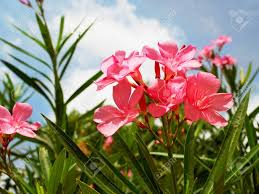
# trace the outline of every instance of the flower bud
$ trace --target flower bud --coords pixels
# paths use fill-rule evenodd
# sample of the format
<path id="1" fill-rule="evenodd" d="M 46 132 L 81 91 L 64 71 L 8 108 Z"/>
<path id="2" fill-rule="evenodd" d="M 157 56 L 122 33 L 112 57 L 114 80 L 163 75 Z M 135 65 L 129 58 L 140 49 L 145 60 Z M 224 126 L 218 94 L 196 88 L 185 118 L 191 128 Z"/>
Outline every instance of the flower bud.
<path id="1" fill-rule="evenodd" d="M 20 2 L 21 3 L 29 7 L 32 7 L 31 2 L 28 0 L 19 0 Z"/>

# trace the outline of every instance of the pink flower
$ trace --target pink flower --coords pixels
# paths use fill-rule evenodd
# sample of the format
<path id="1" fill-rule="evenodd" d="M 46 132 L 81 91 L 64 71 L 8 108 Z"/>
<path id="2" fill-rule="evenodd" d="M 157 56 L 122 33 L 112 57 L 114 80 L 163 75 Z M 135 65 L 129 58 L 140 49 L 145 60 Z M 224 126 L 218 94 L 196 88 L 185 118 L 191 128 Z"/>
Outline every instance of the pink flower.
<path id="1" fill-rule="evenodd" d="M 230 43 L 232 40 L 232 38 L 230 36 L 222 35 L 217 38 L 217 39 L 212 41 L 213 44 L 217 46 L 221 49 L 226 43 Z"/>
<path id="2" fill-rule="evenodd" d="M 207 45 L 209 46 L 205 46 L 199 53 L 199 56 L 201 56 L 208 59 L 212 58 L 213 54 L 213 51 L 215 47 L 214 45 Z"/>
<path id="3" fill-rule="evenodd" d="M 214 62 L 212 63 L 222 68 L 226 66 L 231 66 L 235 64 L 236 64 L 236 59 L 233 57 L 229 55 L 226 55 L 222 57 L 218 56 L 215 57 L 212 62 Z"/>
<path id="4" fill-rule="evenodd" d="M 145 61 L 145 57 L 144 56 L 140 56 L 138 52 L 134 51 L 130 54 L 130 56 L 126 58 L 126 52 L 124 51 L 117 51 L 115 54 L 105 59 L 102 63 L 101 69 L 105 76 L 105 77 L 100 80 L 96 82 L 97 86 L 97 90 L 101 90 L 102 89 L 108 85 L 114 83 L 114 82 L 118 82 L 122 80 L 127 76 L 132 74 L 136 72 L 144 61 Z"/>
<path id="5" fill-rule="evenodd" d="M 143 47 L 143 52 L 146 56 L 152 60 L 154 60 L 165 66 L 173 72 L 176 73 L 184 73 L 187 71 L 186 70 L 200 67 L 201 65 L 194 57 L 196 53 L 196 48 L 191 45 L 187 46 L 184 46 L 179 50 L 177 45 L 173 42 L 158 42 L 159 52 L 152 48 L 148 46 Z"/>
<path id="6" fill-rule="evenodd" d="M 176 106 L 184 101 L 184 99 L 186 91 L 186 80 L 182 77 L 179 76 L 174 78 L 167 81 L 159 79 L 156 79 L 156 82 L 149 88 L 148 89 L 148 93 L 151 98 L 156 101 L 155 103 L 151 103 L 148 107 L 149 114 L 150 113 L 151 113 L 153 117 L 161 117 L 171 109 L 176 107 Z"/>
<path id="7" fill-rule="evenodd" d="M 14 107 L 12 111 L 13 115 L 11 115 L 9 111 L 4 107 L 0 105 L 0 128 L 2 133 L 5 134 L 9 134 L 9 135 L 18 133 L 18 134 L 29 137 L 33 138 L 36 136 L 35 131 L 37 131 L 41 126 L 39 122 L 36 122 L 31 124 L 27 122 L 32 113 L 32 108 L 29 104 L 25 103 L 21 103 L 17 102 Z"/>
<path id="8" fill-rule="evenodd" d="M 187 85 L 185 105 L 184 110 L 185 108 L 185 114 L 186 118 L 192 121 L 196 121 L 200 119 L 204 120 L 213 125 L 218 126 L 227 126 L 227 121 L 217 112 L 226 111 L 232 107 L 233 101 L 232 94 L 228 93 L 217 93 L 220 87 L 220 82 L 213 74 L 201 72 L 196 75 L 190 76 L 187 81 Z"/>
<path id="9" fill-rule="evenodd" d="M 27 6 L 31 7 L 31 2 L 28 0 L 19 0 L 21 3 Z"/>
<path id="10" fill-rule="evenodd" d="M 119 84 L 113 87 L 113 98 L 118 108 L 111 106 L 105 106 L 100 108 L 95 111 L 94 116 L 94 120 L 97 124 L 98 122 L 97 128 L 101 134 L 102 133 L 105 137 L 111 136 L 121 127 L 135 120 L 135 119 L 139 114 L 140 110 L 136 107 L 140 100 L 143 94 L 143 87 L 141 86 L 137 87 L 134 91 L 135 92 L 131 93 L 131 86 L 129 82 L 125 79 L 121 81 L 120 80 Z"/>

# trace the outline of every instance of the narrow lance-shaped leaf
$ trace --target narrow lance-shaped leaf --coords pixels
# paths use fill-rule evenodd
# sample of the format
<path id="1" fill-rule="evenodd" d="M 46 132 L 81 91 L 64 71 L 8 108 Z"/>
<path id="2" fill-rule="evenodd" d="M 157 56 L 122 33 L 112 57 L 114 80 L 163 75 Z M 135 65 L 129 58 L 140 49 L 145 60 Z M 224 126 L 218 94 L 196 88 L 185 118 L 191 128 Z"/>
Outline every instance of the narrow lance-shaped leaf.
<path id="1" fill-rule="evenodd" d="M 60 46 L 63 36 L 64 26 L 65 18 L 63 15 L 60 20 L 59 34 L 57 43 L 56 48 L 57 51 Z"/>
<path id="2" fill-rule="evenodd" d="M 153 187 L 155 187 L 151 184 L 153 184 L 139 162 L 139 161 L 132 152 L 131 150 L 123 139 L 119 134 L 120 133 L 116 133 L 115 135 L 116 141 L 117 139 L 116 143 L 121 149 L 124 152 L 124 156 L 128 159 L 129 159 L 130 163 L 132 166 L 132 167 L 136 169 L 142 185 L 147 189 L 149 193 L 156 192 L 156 190 L 152 190 Z"/>
<path id="3" fill-rule="evenodd" d="M 259 145 L 257 145 L 253 148 L 252 148 L 250 152 L 243 157 L 240 163 L 238 163 L 237 167 L 233 168 L 229 173 L 227 173 L 226 177 L 225 184 L 228 184 L 232 179 L 240 177 L 239 176 L 241 171 L 253 158 L 255 156 L 259 153 Z"/>
<path id="4" fill-rule="evenodd" d="M 63 47 L 67 42 L 74 34 L 79 28 L 83 22 L 85 20 L 83 19 L 75 28 L 72 32 L 67 35 L 61 42 L 57 49 L 56 48 L 57 54 L 58 55 L 59 54 Z"/>
<path id="5" fill-rule="evenodd" d="M 63 151 L 61 151 L 59 155 L 55 161 L 51 169 L 48 183 L 47 188 L 48 194 L 56 194 L 58 190 L 59 185 L 61 180 L 62 170 L 63 172 L 64 162 L 66 157 L 66 153 L 64 149 Z"/>
<path id="6" fill-rule="evenodd" d="M 22 71 L 10 63 L 4 60 L 0 60 L 4 65 L 14 73 L 20 78 L 27 84 L 33 88 L 44 97 L 48 101 L 54 111 L 54 105 L 53 105 L 51 100 L 48 96 L 37 83 L 34 83 L 36 82 Z"/>
<path id="7" fill-rule="evenodd" d="M 226 132 L 226 136 L 221 147 L 217 157 L 217 159 L 209 176 L 203 188 L 203 194 L 211 193 L 213 189 L 213 187 L 215 192 L 223 192 L 224 186 L 224 178 L 227 166 L 228 163 L 233 154 L 236 147 L 238 141 L 237 141 L 239 137 L 246 117 L 246 113 L 248 105 L 249 97 L 250 93 L 248 93 L 244 98 L 233 117 L 229 124 Z"/>
<path id="8" fill-rule="evenodd" d="M 50 34 L 48 28 L 46 24 L 44 24 L 42 20 L 38 14 L 36 14 L 36 18 L 41 34 L 47 48 L 47 51 L 52 61 L 53 62 L 54 62 L 55 54 L 55 50 L 53 46 Z"/>
<path id="9" fill-rule="evenodd" d="M 52 68 L 48 63 L 43 60 L 39 58 L 27 51 L 22 48 L 15 45 L 8 41 L 7 41 L 4 39 L 0 37 L 0 41 L 4 42 L 4 43 L 18 51 L 24 54 L 25 55 L 26 55 L 36 60 L 41 63 L 45 66 L 49 68 L 51 71 L 52 69 Z"/>
<path id="10" fill-rule="evenodd" d="M 56 125 L 46 117 L 42 115 L 47 122 L 49 126 L 53 131 L 60 139 L 63 145 L 64 145 L 68 152 L 72 154 L 75 158 L 78 165 L 85 174 L 96 184 L 105 191 L 112 194 L 115 193 L 123 193 L 117 186 L 113 184 L 113 182 L 100 171 L 96 174 L 91 170 L 89 166 L 89 162 L 91 162 L 90 158 L 88 158 L 72 140 L 65 134 L 63 129 L 62 129 Z"/>
<path id="11" fill-rule="evenodd" d="M 94 22 L 90 24 L 83 32 L 83 33 L 79 35 L 79 36 L 75 41 L 67 50 L 63 56 L 61 58 L 59 64 L 59 66 L 61 66 L 65 60 L 73 50 L 85 35 L 90 29 L 93 25 L 94 23 Z"/>
<path id="12" fill-rule="evenodd" d="M 31 35 L 19 27 L 15 25 L 13 26 L 20 32 L 27 37 L 32 40 L 45 50 L 46 50 L 46 46 L 41 41 L 35 37 Z"/>
<path id="13" fill-rule="evenodd" d="M 100 71 L 98 72 L 89 79 L 76 90 L 69 98 L 66 102 L 65 104 L 68 104 L 70 102 L 80 94 L 87 88 L 96 80 L 102 75 L 102 72 Z"/>
<path id="14" fill-rule="evenodd" d="M 13 59 L 17 61 L 21 64 L 38 73 L 45 78 L 51 83 L 52 83 L 52 80 L 45 74 L 47 73 L 44 73 L 39 70 L 33 66 L 22 60 L 18 58 L 11 54 L 8 55 L 13 58 Z"/>
<path id="15" fill-rule="evenodd" d="M 156 192 L 154 193 L 163 193 L 158 182 L 158 180 L 155 176 L 158 171 L 156 167 L 155 166 L 153 159 L 148 150 L 145 144 L 139 135 L 137 135 L 136 138 L 137 143 L 139 151 L 140 156 L 141 156 L 144 169 L 152 183 L 152 190 Z"/>
<path id="16" fill-rule="evenodd" d="M 189 194 L 193 193 L 194 181 L 194 129 L 193 125 L 189 127 L 187 134 L 184 150 L 184 192 L 185 194 Z"/>
<path id="17" fill-rule="evenodd" d="M 140 193 L 135 186 L 124 177 L 119 170 L 116 169 L 116 167 L 114 167 L 112 163 L 101 153 L 99 151 L 89 144 L 88 145 L 94 153 L 95 154 L 102 159 L 102 160 L 107 166 L 114 174 L 114 175 L 118 177 L 118 179 L 124 183 L 129 189 L 135 193 Z"/>
<path id="18" fill-rule="evenodd" d="M 82 191 L 82 194 L 101 194 L 95 190 L 88 185 L 83 182 L 79 180 L 77 181 L 81 191 Z"/>

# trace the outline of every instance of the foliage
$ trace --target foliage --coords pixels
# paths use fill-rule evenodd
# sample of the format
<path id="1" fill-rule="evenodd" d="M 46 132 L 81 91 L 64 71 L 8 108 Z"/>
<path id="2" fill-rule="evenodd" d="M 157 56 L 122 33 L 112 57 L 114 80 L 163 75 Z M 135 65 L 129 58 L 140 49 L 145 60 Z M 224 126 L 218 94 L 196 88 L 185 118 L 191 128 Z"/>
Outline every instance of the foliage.
<path id="1" fill-rule="evenodd" d="M 76 89 L 68 99 L 64 99 L 64 86 L 61 82 L 70 65 L 78 45 L 95 23 L 91 23 L 73 42 L 73 37 L 81 24 L 72 32 L 64 35 L 65 19 L 62 15 L 60 19 L 59 34 L 55 42 L 46 20 L 42 1 L 37 1 L 37 9 L 35 18 L 41 37 L 36 37 L 18 26 L 14 27 L 24 36 L 32 41 L 48 54 L 48 59 L 42 58 L 28 49 L 16 46 L 12 42 L 0 37 L 0 41 L 14 49 L 18 55 L 10 55 L 12 61 L 1 59 L 2 64 L 22 80 L 22 84 L 15 84 L 7 73 L 3 79 L 0 94 L 0 104 L 11 110 L 16 101 L 26 102 L 32 95 L 31 91 L 36 92 L 44 98 L 55 115 L 56 120 L 52 121 L 43 114 L 46 123 L 37 133 L 37 137 L 33 138 L 16 135 L 8 147 L 1 145 L 0 171 L 3 183 L 0 189 L 1 193 L 16 193 L 51 194 L 62 193 L 66 194 L 79 193 L 183 193 L 256 193 L 259 189 L 259 167 L 258 124 L 255 118 L 259 112 L 258 106 L 248 115 L 247 110 L 250 94 L 249 90 L 259 71 L 250 64 L 246 72 L 236 65 L 221 67 L 214 64 L 213 59 L 221 54 L 221 50 L 213 50 L 211 58 L 202 61 L 203 65 L 201 70 L 212 73 L 221 80 L 220 91 L 234 94 L 234 107 L 226 113 L 229 118 L 228 126 L 219 128 L 211 125 L 201 120 L 190 125 L 184 118 L 183 108 L 179 108 L 179 114 L 175 114 L 171 111 L 167 116 L 172 116 L 170 121 L 163 117 L 162 128 L 152 116 L 147 119 L 147 114 L 141 114 L 139 122 L 124 126 L 110 139 L 104 137 L 97 130 L 93 119 L 95 111 L 102 106 L 104 102 L 93 106 L 92 110 L 86 110 L 83 114 L 75 110 L 68 114 L 67 105 L 72 102 L 102 75 L 102 72 L 98 72 Z M 21 57 L 20 53 L 34 61 L 33 65 Z M 27 4 L 29 9 L 33 6 L 28 0 Z M 172 140 L 172 146 L 168 140 L 169 136 Z M 27 70 L 38 76 L 32 76 Z M 25 164 L 18 168 L 18 163 Z M 1 134 L 1 138 L 9 137 Z M 180 118 L 181 122 L 176 122 Z"/>

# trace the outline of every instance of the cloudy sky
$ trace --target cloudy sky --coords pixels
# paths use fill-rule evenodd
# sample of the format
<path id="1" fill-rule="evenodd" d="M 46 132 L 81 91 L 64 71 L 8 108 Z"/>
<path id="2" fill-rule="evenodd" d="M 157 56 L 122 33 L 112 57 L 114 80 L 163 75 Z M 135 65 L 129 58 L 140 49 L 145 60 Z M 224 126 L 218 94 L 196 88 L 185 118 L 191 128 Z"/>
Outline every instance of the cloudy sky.
<path id="1" fill-rule="evenodd" d="M 224 34 L 232 36 L 233 42 L 224 49 L 225 54 L 232 54 L 238 61 L 239 65 L 245 68 L 249 62 L 253 62 L 254 69 L 258 67 L 259 61 L 258 55 L 259 49 L 259 2 L 250 0 L 245 1 L 239 0 L 219 1 L 197 0 L 183 0 L 179 1 L 171 0 L 79 0 L 45 0 L 46 15 L 53 34 L 57 34 L 60 16 L 65 15 L 66 19 L 65 32 L 70 32 L 82 19 L 84 28 L 91 23 L 94 19 L 97 19 L 95 25 L 78 48 L 76 55 L 66 76 L 63 81 L 65 85 L 65 96 L 67 97 L 84 81 L 91 75 L 99 69 L 101 60 L 105 57 L 110 55 L 116 50 L 120 49 L 130 51 L 135 49 L 140 50 L 143 45 L 148 45 L 155 46 L 158 41 L 169 40 L 173 40 L 180 44 L 192 44 L 200 48 L 208 44 L 219 35 Z M 20 46 L 24 47 L 37 53 L 41 58 L 46 56 L 28 40 L 19 35 L 12 27 L 12 23 L 22 27 L 34 34 L 38 34 L 32 10 L 18 3 L 18 0 L 1 0 L 0 10 L 1 14 L 0 19 L 0 36 L 5 38 Z M 83 112 L 92 107 L 103 99 L 111 95 L 109 88 L 100 93 L 96 93 L 94 85 L 69 106 L 69 110 L 76 108 Z M 43 112 L 50 116 L 48 104 L 36 95 L 29 101 L 35 106 L 35 118 L 39 118 L 39 113 Z M 259 103 L 259 89 L 254 85 L 251 103 L 251 107 Z M 11 53 L 14 51 L 0 43 L 0 58 L 8 58 L 6 53 Z M 147 63 L 143 68 L 147 78 L 151 75 L 151 71 Z M 0 66 L 0 76 L 6 69 Z"/>

